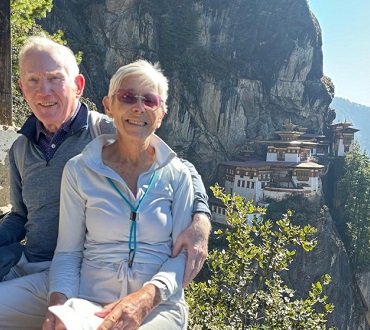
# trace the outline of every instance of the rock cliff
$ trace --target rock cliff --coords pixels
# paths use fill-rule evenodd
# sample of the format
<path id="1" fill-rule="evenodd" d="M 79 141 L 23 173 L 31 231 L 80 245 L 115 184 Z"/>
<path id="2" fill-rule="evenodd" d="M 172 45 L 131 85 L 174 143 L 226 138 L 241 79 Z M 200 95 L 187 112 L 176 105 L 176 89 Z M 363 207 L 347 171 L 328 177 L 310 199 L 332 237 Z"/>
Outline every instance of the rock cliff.
<path id="1" fill-rule="evenodd" d="M 207 186 L 214 183 L 215 171 L 218 163 L 231 159 L 245 149 L 254 149 L 258 152 L 258 141 L 267 139 L 288 120 L 307 128 L 310 133 L 323 133 L 329 120 L 329 105 L 334 95 L 334 88 L 329 78 L 323 76 L 321 31 L 318 22 L 310 11 L 306 0 L 197 0 L 67 0 L 55 0 L 51 14 L 40 22 L 50 33 L 62 28 L 69 45 L 75 52 L 84 51 L 81 69 L 87 80 L 85 95 L 99 106 L 108 88 L 109 79 L 118 67 L 140 58 L 159 62 L 170 80 L 169 112 L 158 132 L 179 154 L 193 162 L 201 174 Z M 326 272 L 334 278 L 328 294 L 335 304 L 335 311 L 329 323 L 340 329 L 368 329 L 363 315 L 367 305 L 353 278 L 346 253 L 331 219 L 328 215 L 325 221 L 311 221 L 319 229 L 318 236 L 321 243 L 316 251 L 306 257 L 299 255 L 290 279 L 294 286 L 304 288 Z"/>
<path id="2" fill-rule="evenodd" d="M 305 0 L 233 0 L 229 1 L 213 0 L 184 1 L 178 0 L 88 0 L 56 0 L 51 14 L 40 23 L 49 31 L 63 30 L 70 46 L 76 51 L 83 51 L 82 71 L 88 80 L 85 95 L 99 105 L 107 90 L 109 79 L 118 67 L 140 58 L 160 62 L 170 81 L 169 113 L 158 133 L 183 156 L 195 163 L 207 184 L 213 183 L 215 169 L 218 163 L 230 159 L 246 147 L 251 148 L 277 130 L 285 120 L 291 120 L 313 132 L 324 132 L 328 106 L 333 96 L 333 87 L 328 79 L 323 78 L 321 30 Z"/>

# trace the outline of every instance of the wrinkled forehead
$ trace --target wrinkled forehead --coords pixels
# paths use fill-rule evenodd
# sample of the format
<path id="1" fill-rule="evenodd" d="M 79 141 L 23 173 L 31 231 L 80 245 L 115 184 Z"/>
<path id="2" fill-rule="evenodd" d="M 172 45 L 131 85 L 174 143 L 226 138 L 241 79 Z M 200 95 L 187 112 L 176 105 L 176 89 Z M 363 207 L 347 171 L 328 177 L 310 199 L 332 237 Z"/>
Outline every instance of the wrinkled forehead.
<path id="1" fill-rule="evenodd" d="M 23 58 L 20 64 L 20 71 L 21 77 L 24 76 L 34 74 L 41 75 L 50 74 L 69 75 L 69 67 L 67 62 L 63 54 L 59 52 L 54 49 L 31 49 L 25 53 Z"/>

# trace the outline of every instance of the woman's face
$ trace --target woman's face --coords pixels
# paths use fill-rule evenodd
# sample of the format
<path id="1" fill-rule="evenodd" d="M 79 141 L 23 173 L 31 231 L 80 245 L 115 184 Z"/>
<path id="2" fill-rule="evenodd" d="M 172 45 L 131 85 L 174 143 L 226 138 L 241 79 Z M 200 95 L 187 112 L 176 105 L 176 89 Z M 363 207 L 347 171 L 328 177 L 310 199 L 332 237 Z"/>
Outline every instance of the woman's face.
<path id="1" fill-rule="evenodd" d="M 156 129 L 160 127 L 165 112 L 157 91 L 155 87 L 145 83 L 141 77 L 136 75 L 131 75 L 123 79 L 117 92 L 111 96 L 103 98 L 103 103 L 107 115 L 113 118 L 119 135 L 133 137 L 144 140 L 154 133 Z"/>

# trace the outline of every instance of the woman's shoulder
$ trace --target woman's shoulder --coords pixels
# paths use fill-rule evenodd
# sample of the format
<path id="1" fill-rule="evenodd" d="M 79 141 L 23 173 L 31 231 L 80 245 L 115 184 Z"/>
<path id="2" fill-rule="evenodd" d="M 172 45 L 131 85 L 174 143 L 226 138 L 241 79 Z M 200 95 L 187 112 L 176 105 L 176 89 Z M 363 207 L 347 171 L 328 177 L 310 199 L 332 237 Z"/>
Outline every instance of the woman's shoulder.
<path id="1" fill-rule="evenodd" d="M 83 158 L 81 153 L 80 153 L 68 160 L 68 161 L 65 166 L 65 168 L 81 167 L 79 166 L 81 166 L 83 162 Z"/>

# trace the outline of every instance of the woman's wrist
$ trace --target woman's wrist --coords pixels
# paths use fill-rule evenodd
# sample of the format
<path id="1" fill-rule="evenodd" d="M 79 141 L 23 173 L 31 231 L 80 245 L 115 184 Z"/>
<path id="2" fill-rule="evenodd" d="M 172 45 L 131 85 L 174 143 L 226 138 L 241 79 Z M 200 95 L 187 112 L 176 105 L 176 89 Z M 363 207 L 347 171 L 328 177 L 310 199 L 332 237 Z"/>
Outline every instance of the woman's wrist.
<path id="1" fill-rule="evenodd" d="M 58 292 L 54 292 L 50 294 L 49 301 L 49 306 L 60 305 L 64 304 L 68 299 L 63 293 Z"/>

